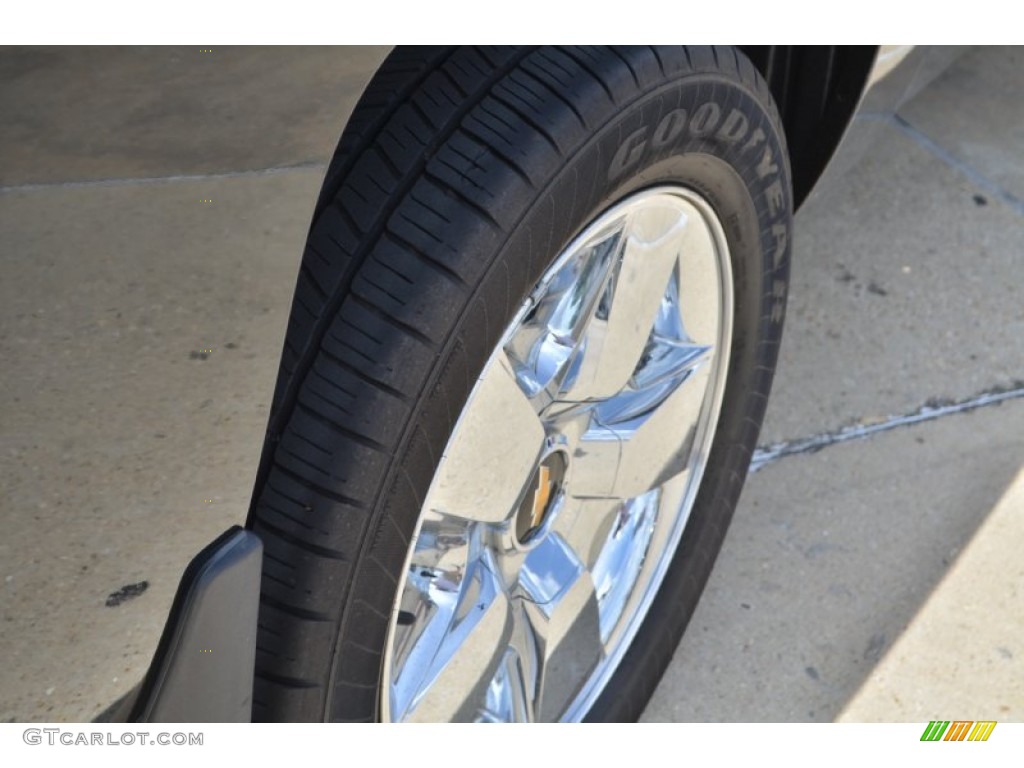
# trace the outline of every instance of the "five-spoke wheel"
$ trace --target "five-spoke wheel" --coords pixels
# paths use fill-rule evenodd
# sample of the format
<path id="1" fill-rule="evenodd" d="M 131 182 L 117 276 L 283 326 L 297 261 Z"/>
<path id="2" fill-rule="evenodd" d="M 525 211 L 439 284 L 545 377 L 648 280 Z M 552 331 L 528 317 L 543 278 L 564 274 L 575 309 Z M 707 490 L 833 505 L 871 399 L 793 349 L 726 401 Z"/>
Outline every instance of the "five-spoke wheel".
<path id="1" fill-rule="evenodd" d="M 731 333 L 732 279 L 727 243 L 713 210 L 695 191 L 679 186 L 661 186 L 634 194 L 599 216 L 554 262 L 514 318 L 481 375 L 449 441 L 423 509 L 394 612 L 386 656 L 384 716 L 391 720 L 462 720 L 507 721 L 579 719 L 602 687 L 644 614 L 678 542 L 706 462 L 723 393 Z"/>

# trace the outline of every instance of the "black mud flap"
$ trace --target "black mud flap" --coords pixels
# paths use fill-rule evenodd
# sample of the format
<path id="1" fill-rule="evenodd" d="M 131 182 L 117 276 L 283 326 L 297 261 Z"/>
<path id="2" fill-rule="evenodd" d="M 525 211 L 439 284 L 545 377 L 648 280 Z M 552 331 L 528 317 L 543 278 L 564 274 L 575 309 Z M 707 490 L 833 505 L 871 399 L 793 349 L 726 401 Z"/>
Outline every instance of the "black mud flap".
<path id="1" fill-rule="evenodd" d="M 126 718 L 130 722 L 247 722 L 251 720 L 252 696 L 262 555 L 262 541 L 252 532 L 235 526 L 220 536 L 194 557 L 184 572 L 154 658 Z"/>

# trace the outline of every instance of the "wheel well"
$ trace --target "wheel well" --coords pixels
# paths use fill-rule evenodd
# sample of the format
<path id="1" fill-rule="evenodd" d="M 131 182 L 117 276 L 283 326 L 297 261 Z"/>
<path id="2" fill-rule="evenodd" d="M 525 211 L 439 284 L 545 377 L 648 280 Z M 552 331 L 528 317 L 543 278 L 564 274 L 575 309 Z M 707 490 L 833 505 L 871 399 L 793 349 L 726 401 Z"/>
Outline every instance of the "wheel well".
<path id="1" fill-rule="evenodd" d="M 795 202 L 797 206 L 801 204 L 823 171 L 837 146 L 858 103 L 877 51 L 877 46 L 739 46 L 761 73 L 769 85 L 782 117 L 790 152 Z"/>

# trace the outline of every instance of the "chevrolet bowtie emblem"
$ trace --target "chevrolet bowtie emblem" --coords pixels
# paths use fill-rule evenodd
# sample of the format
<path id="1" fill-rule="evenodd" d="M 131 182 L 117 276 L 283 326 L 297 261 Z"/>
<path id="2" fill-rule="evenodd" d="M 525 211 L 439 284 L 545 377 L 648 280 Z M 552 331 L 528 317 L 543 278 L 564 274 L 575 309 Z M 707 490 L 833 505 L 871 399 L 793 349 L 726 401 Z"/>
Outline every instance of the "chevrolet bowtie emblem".
<path id="1" fill-rule="evenodd" d="M 535 469 L 522 492 L 515 518 L 515 535 L 520 543 L 535 541 L 536 537 L 545 527 L 556 510 L 566 476 L 567 462 L 564 452 L 556 451 L 547 455 Z"/>
<path id="2" fill-rule="evenodd" d="M 551 471 L 549 467 L 542 465 L 538 468 L 537 479 L 537 486 L 534 490 L 534 494 L 530 520 L 530 530 L 538 527 L 542 522 L 554 489 L 554 485 L 551 479 Z"/>

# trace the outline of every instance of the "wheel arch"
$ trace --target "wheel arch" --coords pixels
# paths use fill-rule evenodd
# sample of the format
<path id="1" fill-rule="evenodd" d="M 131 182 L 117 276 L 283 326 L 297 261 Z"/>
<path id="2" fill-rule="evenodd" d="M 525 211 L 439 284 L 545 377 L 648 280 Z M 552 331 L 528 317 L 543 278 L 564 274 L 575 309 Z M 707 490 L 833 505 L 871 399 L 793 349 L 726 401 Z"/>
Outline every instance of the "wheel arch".
<path id="1" fill-rule="evenodd" d="M 767 81 L 782 117 L 790 153 L 795 205 L 800 206 L 824 171 L 840 142 L 856 110 L 868 81 L 878 50 L 878 46 L 739 46 Z"/>

